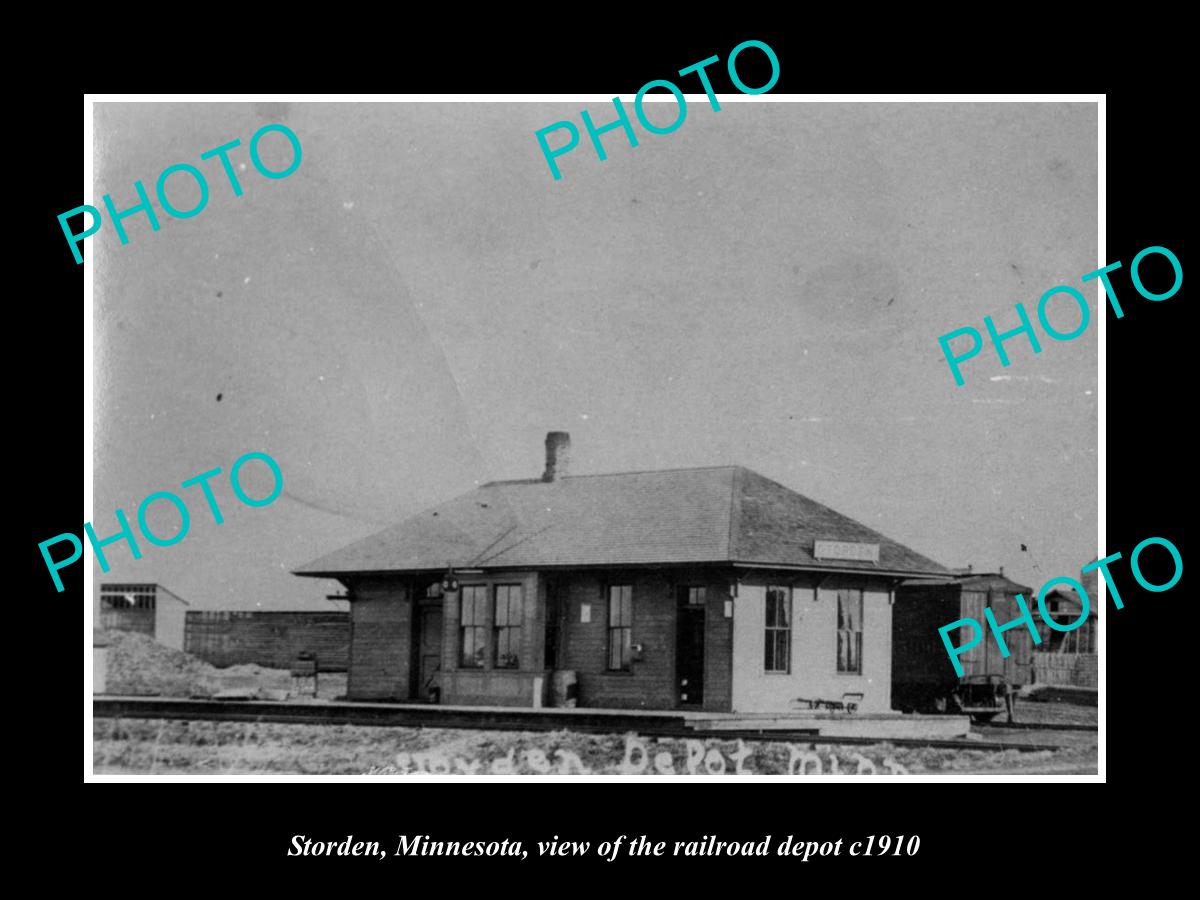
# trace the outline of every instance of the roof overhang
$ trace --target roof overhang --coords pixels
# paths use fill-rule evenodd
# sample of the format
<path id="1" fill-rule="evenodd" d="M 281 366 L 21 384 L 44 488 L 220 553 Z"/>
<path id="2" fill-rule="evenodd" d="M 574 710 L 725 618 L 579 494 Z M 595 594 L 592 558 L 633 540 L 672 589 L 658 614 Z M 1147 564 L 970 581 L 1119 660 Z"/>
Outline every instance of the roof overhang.
<path id="1" fill-rule="evenodd" d="M 804 564 L 800 565 L 763 562 L 748 563 L 743 561 L 729 564 L 736 568 L 765 569 L 804 572 L 810 572 L 818 574 L 839 574 L 872 575 L 904 579 L 916 577 L 937 579 L 948 582 L 954 580 L 952 575 L 934 571 L 889 569 L 885 567 L 861 568 L 863 567 L 826 566 L 818 564 Z"/>
<path id="2" fill-rule="evenodd" d="M 740 569 L 780 570 L 824 574 L 871 575 L 892 578 L 931 578 L 951 582 L 954 578 L 953 574 L 928 570 L 901 570 L 884 567 L 860 567 L 812 564 L 792 564 L 719 560 L 696 560 L 625 563 L 577 564 L 548 564 L 521 566 L 498 566 L 476 565 L 471 568 L 487 572 L 526 571 L 615 570 L 681 568 L 711 568 L 718 567 Z M 290 574 L 302 577 L 340 579 L 370 577 L 390 577 L 437 576 L 448 572 L 452 567 L 448 565 L 440 568 L 343 571 L 294 571 Z"/>

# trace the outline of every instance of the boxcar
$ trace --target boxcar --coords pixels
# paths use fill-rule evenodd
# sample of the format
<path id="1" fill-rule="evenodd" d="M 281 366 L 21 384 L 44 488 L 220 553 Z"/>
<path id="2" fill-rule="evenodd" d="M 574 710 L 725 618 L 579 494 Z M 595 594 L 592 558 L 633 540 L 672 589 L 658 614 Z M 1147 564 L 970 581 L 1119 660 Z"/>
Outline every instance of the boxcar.
<path id="1" fill-rule="evenodd" d="M 927 711 L 944 710 L 949 696 L 960 683 L 937 629 L 958 619 L 973 618 L 985 631 L 978 646 L 958 657 L 965 676 L 1002 675 L 1014 688 L 1033 682 L 1033 644 L 1029 630 L 1021 626 L 1003 633 L 1011 655 L 1004 659 L 984 618 L 984 607 L 990 607 L 1001 626 L 1020 614 L 1014 596 L 1020 592 L 1029 604 L 1032 588 L 1012 581 L 1000 573 L 973 573 L 967 572 L 950 581 L 914 579 L 903 582 L 898 588 L 893 612 L 892 707 L 904 711 Z"/>

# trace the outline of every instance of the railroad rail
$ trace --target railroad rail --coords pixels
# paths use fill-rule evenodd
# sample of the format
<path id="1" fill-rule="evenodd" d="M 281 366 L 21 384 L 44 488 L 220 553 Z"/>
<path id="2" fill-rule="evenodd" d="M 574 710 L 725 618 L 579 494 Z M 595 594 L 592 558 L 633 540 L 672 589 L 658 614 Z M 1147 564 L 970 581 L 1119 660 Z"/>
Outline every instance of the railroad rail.
<path id="1" fill-rule="evenodd" d="M 690 728 L 682 716 L 641 712 L 626 714 L 603 711 L 572 710 L 570 715 L 556 715 L 537 710 L 518 708 L 449 709 L 435 706 L 404 706 L 357 703 L 295 703 L 260 701 L 219 701 L 180 698 L 140 697 L 94 697 L 93 714 L 95 718 L 169 719 L 282 724 L 347 725 L 545 732 L 564 730 L 582 733 L 636 733 L 641 736 L 686 739 L 742 740 L 818 744 L 863 745 L 886 743 L 896 746 L 987 750 L 1052 751 L 1060 749 L 1059 745 L 942 738 L 891 738 L 820 735 L 815 729 L 782 730 Z"/>
<path id="2" fill-rule="evenodd" d="M 991 729 L 1026 731 L 1087 731 L 1098 732 L 1098 724 L 1086 724 L 1024 723 L 1018 722 L 1014 723 L 993 721 L 981 726 L 982 728 Z"/>

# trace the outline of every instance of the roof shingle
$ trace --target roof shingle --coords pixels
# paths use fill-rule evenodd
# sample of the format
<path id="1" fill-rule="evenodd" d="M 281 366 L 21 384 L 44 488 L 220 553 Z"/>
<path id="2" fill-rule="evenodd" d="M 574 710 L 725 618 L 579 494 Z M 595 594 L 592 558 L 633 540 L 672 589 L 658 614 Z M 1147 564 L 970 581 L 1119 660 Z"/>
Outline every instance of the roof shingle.
<path id="1" fill-rule="evenodd" d="M 564 477 L 551 483 L 538 480 L 492 482 L 296 569 L 296 575 L 324 576 L 357 573 L 472 568 L 711 563 L 797 566 L 816 569 L 853 569 L 904 574 L 950 574 L 942 566 L 839 513 L 743 467 L 720 467 Z M 879 543 L 880 562 L 815 560 L 812 549 L 815 539 Z"/>

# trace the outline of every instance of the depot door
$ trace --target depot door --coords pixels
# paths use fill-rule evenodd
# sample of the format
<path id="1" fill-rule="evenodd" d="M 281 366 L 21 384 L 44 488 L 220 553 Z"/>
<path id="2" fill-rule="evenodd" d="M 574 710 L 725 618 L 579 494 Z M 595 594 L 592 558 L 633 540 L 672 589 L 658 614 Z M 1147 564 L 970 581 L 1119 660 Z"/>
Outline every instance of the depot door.
<path id="1" fill-rule="evenodd" d="M 700 602 L 696 602 L 695 589 L 683 588 L 680 593 L 677 609 L 676 636 L 676 686 L 679 705 L 684 707 L 699 706 L 703 705 L 704 679 L 704 648 L 705 610 L 701 593 Z"/>
<path id="2" fill-rule="evenodd" d="M 431 701 L 430 689 L 436 685 L 436 675 L 440 669 L 442 638 L 443 615 L 441 605 L 427 605 L 419 608 L 417 626 L 417 676 L 414 688 L 414 699 Z"/>

